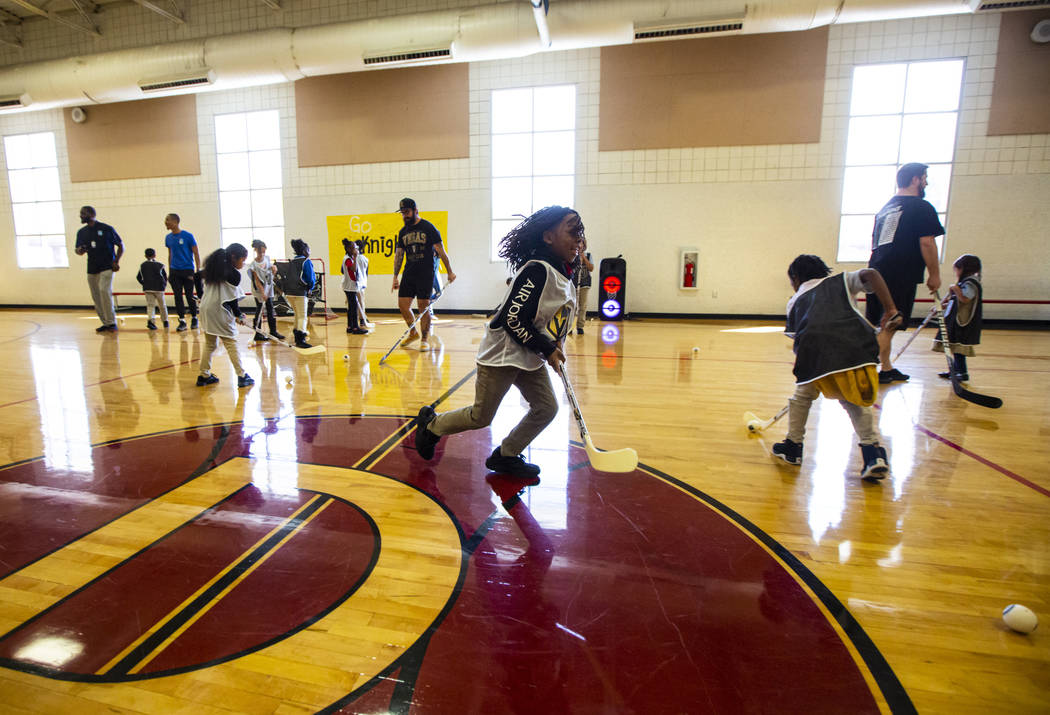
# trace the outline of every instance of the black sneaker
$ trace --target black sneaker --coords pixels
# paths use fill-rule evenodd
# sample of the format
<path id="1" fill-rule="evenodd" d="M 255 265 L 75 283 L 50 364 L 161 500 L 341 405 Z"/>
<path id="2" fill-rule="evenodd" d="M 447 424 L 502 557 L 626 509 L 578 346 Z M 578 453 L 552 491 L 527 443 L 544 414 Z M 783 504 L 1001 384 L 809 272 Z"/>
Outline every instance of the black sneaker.
<path id="1" fill-rule="evenodd" d="M 188 329 L 186 322 L 182 319 L 180 319 L 178 325 L 176 329 L 177 332 L 182 332 Z"/>
<path id="2" fill-rule="evenodd" d="M 538 484 L 540 468 L 536 465 L 525 462 L 522 455 L 508 456 L 502 455 L 501 449 L 498 445 L 485 462 L 485 466 L 493 472 L 507 474 L 524 480 L 531 485 Z"/>
<path id="3" fill-rule="evenodd" d="M 871 480 L 880 480 L 886 477 L 889 473 L 888 457 L 885 448 L 876 444 L 868 445 L 861 444 L 860 446 L 864 463 L 861 473 L 861 478 Z"/>
<path id="4" fill-rule="evenodd" d="M 166 319 L 164 322 L 163 320 L 163 326 L 165 329 L 169 328 L 169 323 Z"/>
<path id="5" fill-rule="evenodd" d="M 238 377 L 238 388 L 250 387 L 250 386 L 254 385 L 254 380 L 246 373 Z"/>
<path id="6" fill-rule="evenodd" d="M 102 333 L 107 332 L 111 329 L 109 325 L 103 325 L 97 328 L 96 329 L 96 333 Z"/>
<path id="7" fill-rule="evenodd" d="M 894 368 L 887 371 L 879 371 L 879 384 L 888 384 L 897 381 L 906 381 L 910 379 L 910 376 L 900 372 L 900 371 Z"/>
<path id="8" fill-rule="evenodd" d="M 417 451 L 422 458 L 426 460 L 433 459 L 435 448 L 440 440 L 440 436 L 434 434 L 426 427 L 435 419 L 436 414 L 433 408 L 429 405 L 424 405 L 418 412 L 416 420 L 416 426 L 415 442 Z"/>
<path id="9" fill-rule="evenodd" d="M 149 322 L 148 320 L 146 325 L 149 330 L 157 330 L 157 327 L 155 323 L 151 320 Z"/>
<path id="10" fill-rule="evenodd" d="M 199 324 L 198 322 L 198 318 L 194 316 L 191 320 L 190 328 L 195 329 L 197 329 Z"/>
<path id="11" fill-rule="evenodd" d="M 961 382 L 968 382 L 969 378 L 968 373 L 960 373 L 956 375 Z M 937 374 L 941 378 L 948 380 L 952 379 L 952 373 L 948 372 L 942 372 Z"/>
<path id="12" fill-rule="evenodd" d="M 201 387 L 218 383 L 220 379 L 213 375 L 209 375 L 206 377 L 202 375 L 199 375 L 196 382 L 196 386 Z"/>
<path id="13" fill-rule="evenodd" d="M 803 444 L 794 442 L 788 438 L 783 441 L 773 445 L 772 450 L 773 455 L 778 457 L 789 464 L 798 465 L 802 465 L 803 455 Z"/>
<path id="14" fill-rule="evenodd" d="M 284 340 L 285 336 L 275 331 L 271 331 L 271 333 L 270 333 L 272 337 L 277 339 L 278 340 Z"/>
<path id="15" fill-rule="evenodd" d="M 256 333 L 253 339 L 257 342 L 264 342 L 268 340 L 268 337 L 260 333 Z"/>
<path id="16" fill-rule="evenodd" d="M 584 333 L 584 329 L 581 327 L 580 327 L 576 329 L 577 334 L 579 335 L 583 335 Z"/>

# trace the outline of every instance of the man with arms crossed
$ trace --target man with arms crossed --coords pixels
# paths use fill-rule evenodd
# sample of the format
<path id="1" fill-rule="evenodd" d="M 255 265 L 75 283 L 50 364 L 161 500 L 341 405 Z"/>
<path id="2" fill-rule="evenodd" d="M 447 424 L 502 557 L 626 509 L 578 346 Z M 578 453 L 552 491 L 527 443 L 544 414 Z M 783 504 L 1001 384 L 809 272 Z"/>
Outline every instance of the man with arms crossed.
<path id="1" fill-rule="evenodd" d="M 177 332 L 187 331 L 183 293 L 191 314 L 191 328 L 198 328 L 198 309 L 194 294 L 194 274 L 200 271 L 201 263 L 197 243 L 191 233 L 180 229 L 180 219 L 177 214 L 171 213 L 166 215 L 164 222 L 169 233 L 165 238 L 165 245 L 168 249 L 169 265 L 169 279 L 173 290 L 176 311 L 179 318 Z"/>
<path id="2" fill-rule="evenodd" d="M 901 327 L 906 327 L 911 316 L 917 285 L 922 282 L 925 270 L 930 275 L 925 283 L 932 293 L 940 287 L 938 251 L 935 238 L 945 233 L 935 209 L 924 197 L 927 184 L 927 164 L 909 163 L 901 167 L 897 174 L 897 192 L 876 215 L 872 239 L 872 252 L 868 266 L 877 270 L 884 278 L 897 309 L 902 315 Z M 880 369 L 879 384 L 908 380 L 909 376 L 892 367 L 890 356 L 894 328 L 886 328 L 878 334 Z M 883 308 L 877 297 L 869 294 L 866 305 L 866 319 L 874 325 L 879 325 L 882 318 Z"/>
<path id="3" fill-rule="evenodd" d="M 440 233 L 433 224 L 419 216 L 416 203 L 412 198 L 403 198 L 399 207 L 404 223 L 396 242 L 392 290 L 398 290 L 398 305 L 406 324 L 410 326 L 416 321 L 411 306 L 413 297 L 417 302 L 417 307 L 423 316 L 420 321 L 422 337 L 419 349 L 424 352 L 429 350 L 430 321 L 429 308 L 434 283 L 435 267 L 435 253 L 443 263 L 448 274 L 448 283 L 453 282 L 457 278 L 451 269 L 449 259 L 442 245 Z M 408 348 L 411 343 L 420 338 L 420 333 L 413 329 L 400 345 Z M 405 270 L 399 281 L 398 275 L 405 260 Z"/>
<path id="4" fill-rule="evenodd" d="M 112 227 L 96 220 L 96 210 L 90 206 L 83 206 L 80 210 L 80 221 L 85 224 L 77 233 L 74 252 L 78 255 L 87 254 L 87 273 L 94 306 L 102 324 L 95 332 L 117 331 L 115 311 L 112 290 L 113 273 L 119 270 L 119 262 L 124 250 L 121 238 Z"/>

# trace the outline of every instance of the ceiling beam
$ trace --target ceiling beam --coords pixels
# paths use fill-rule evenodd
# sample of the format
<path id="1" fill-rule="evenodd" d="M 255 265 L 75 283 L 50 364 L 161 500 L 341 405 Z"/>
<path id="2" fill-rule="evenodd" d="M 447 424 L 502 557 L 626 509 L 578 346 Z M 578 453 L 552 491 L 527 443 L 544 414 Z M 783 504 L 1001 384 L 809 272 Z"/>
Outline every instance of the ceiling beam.
<path id="1" fill-rule="evenodd" d="M 33 4 L 27 0 L 9 0 L 9 1 L 38 16 L 46 18 L 54 22 L 65 26 L 77 31 L 92 35 L 98 38 L 102 36 L 97 27 L 91 23 L 87 26 L 82 25 L 66 18 L 51 10 L 46 10 Z"/>
<path id="2" fill-rule="evenodd" d="M 176 8 L 174 12 L 169 11 L 148 0 L 133 0 L 136 4 L 161 16 L 174 23 L 182 25 L 187 23 L 181 10 Z"/>

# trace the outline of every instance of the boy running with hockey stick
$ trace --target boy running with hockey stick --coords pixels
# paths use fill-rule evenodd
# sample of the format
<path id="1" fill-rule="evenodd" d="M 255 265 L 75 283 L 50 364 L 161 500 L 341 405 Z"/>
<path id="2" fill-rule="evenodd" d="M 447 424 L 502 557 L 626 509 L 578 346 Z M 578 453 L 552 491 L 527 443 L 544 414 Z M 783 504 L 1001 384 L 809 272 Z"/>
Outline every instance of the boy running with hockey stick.
<path id="1" fill-rule="evenodd" d="M 879 433 L 875 427 L 871 409 L 878 392 L 877 370 L 879 347 L 874 329 L 857 307 L 853 296 L 859 292 L 874 293 L 885 307 L 880 328 L 895 327 L 902 319 L 894 304 L 888 288 L 878 271 L 868 268 L 828 277 L 832 270 L 816 255 L 800 255 L 788 267 L 788 276 L 795 293 L 788 302 L 785 334 L 794 339 L 796 390 L 789 400 L 788 431 L 785 440 L 774 445 L 772 453 L 792 465 L 802 465 L 805 426 L 813 400 L 822 393 L 829 398 L 838 399 L 850 418 L 859 440 L 864 463 L 860 476 L 864 479 L 882 479 L 890 472 L 885 448 L 879 445 Z"/>
<path id="2" fill-rule="evenodd" d="M 565 359 L 561 346 L 571 326 L 576 304 L 576 291 L 571 278 L 571 265 L 583 240 L 584 226 L 578 214 L 571 208 L 550 205 L 527 218 L 501 240 L 499 255 L 510 263 L 516 274 L 496 314 L 488 324 L 478 352 L 474 405 L 437 415 L 431 405 L 424 405 L 417 415 L 416 448 L 422 459 L 431 460 L 440 437 L 489 426 L 500 404 L 512 385 L 517 387 L 529 405 L 529 411 L 485 461 L 485 466 L 494 472 L 508 474 L 524 480 L 530 485 L 538 484 L 540 468 L 524 461 L 521 452 L 554 420 L 558 407 L 545 364 L 558 370 Z"/>

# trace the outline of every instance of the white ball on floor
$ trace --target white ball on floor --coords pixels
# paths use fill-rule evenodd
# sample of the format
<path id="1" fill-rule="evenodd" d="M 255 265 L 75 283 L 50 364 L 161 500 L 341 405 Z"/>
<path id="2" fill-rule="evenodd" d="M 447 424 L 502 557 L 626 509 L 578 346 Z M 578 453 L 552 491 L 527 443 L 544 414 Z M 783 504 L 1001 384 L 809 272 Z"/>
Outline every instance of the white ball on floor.
<path id="1" fill-rule="evenodd" d="M 1026 634 L 1030 633 L 1036 629 L 1038 625 L 1038 618 L 1034 612 L 1025 606 L 1018 604 L 1011 604 L 1004 608 L 1002 616 L 1003 620 L 1011 629 L 1020 633 Z"/>
<path id="2" fill-rule="evenodd" d="M 700 353 L 700 348 L 698 347 L 693 347 L 692 350 L 692 357 L 695 359 L 699 357 Z"/>
<path id="3" fill-rule="evenodd" d="M 344 360 L 348 360 L 349 359 L 349 355 L 348 354 L 344 354 L 343 358 Z"/>

